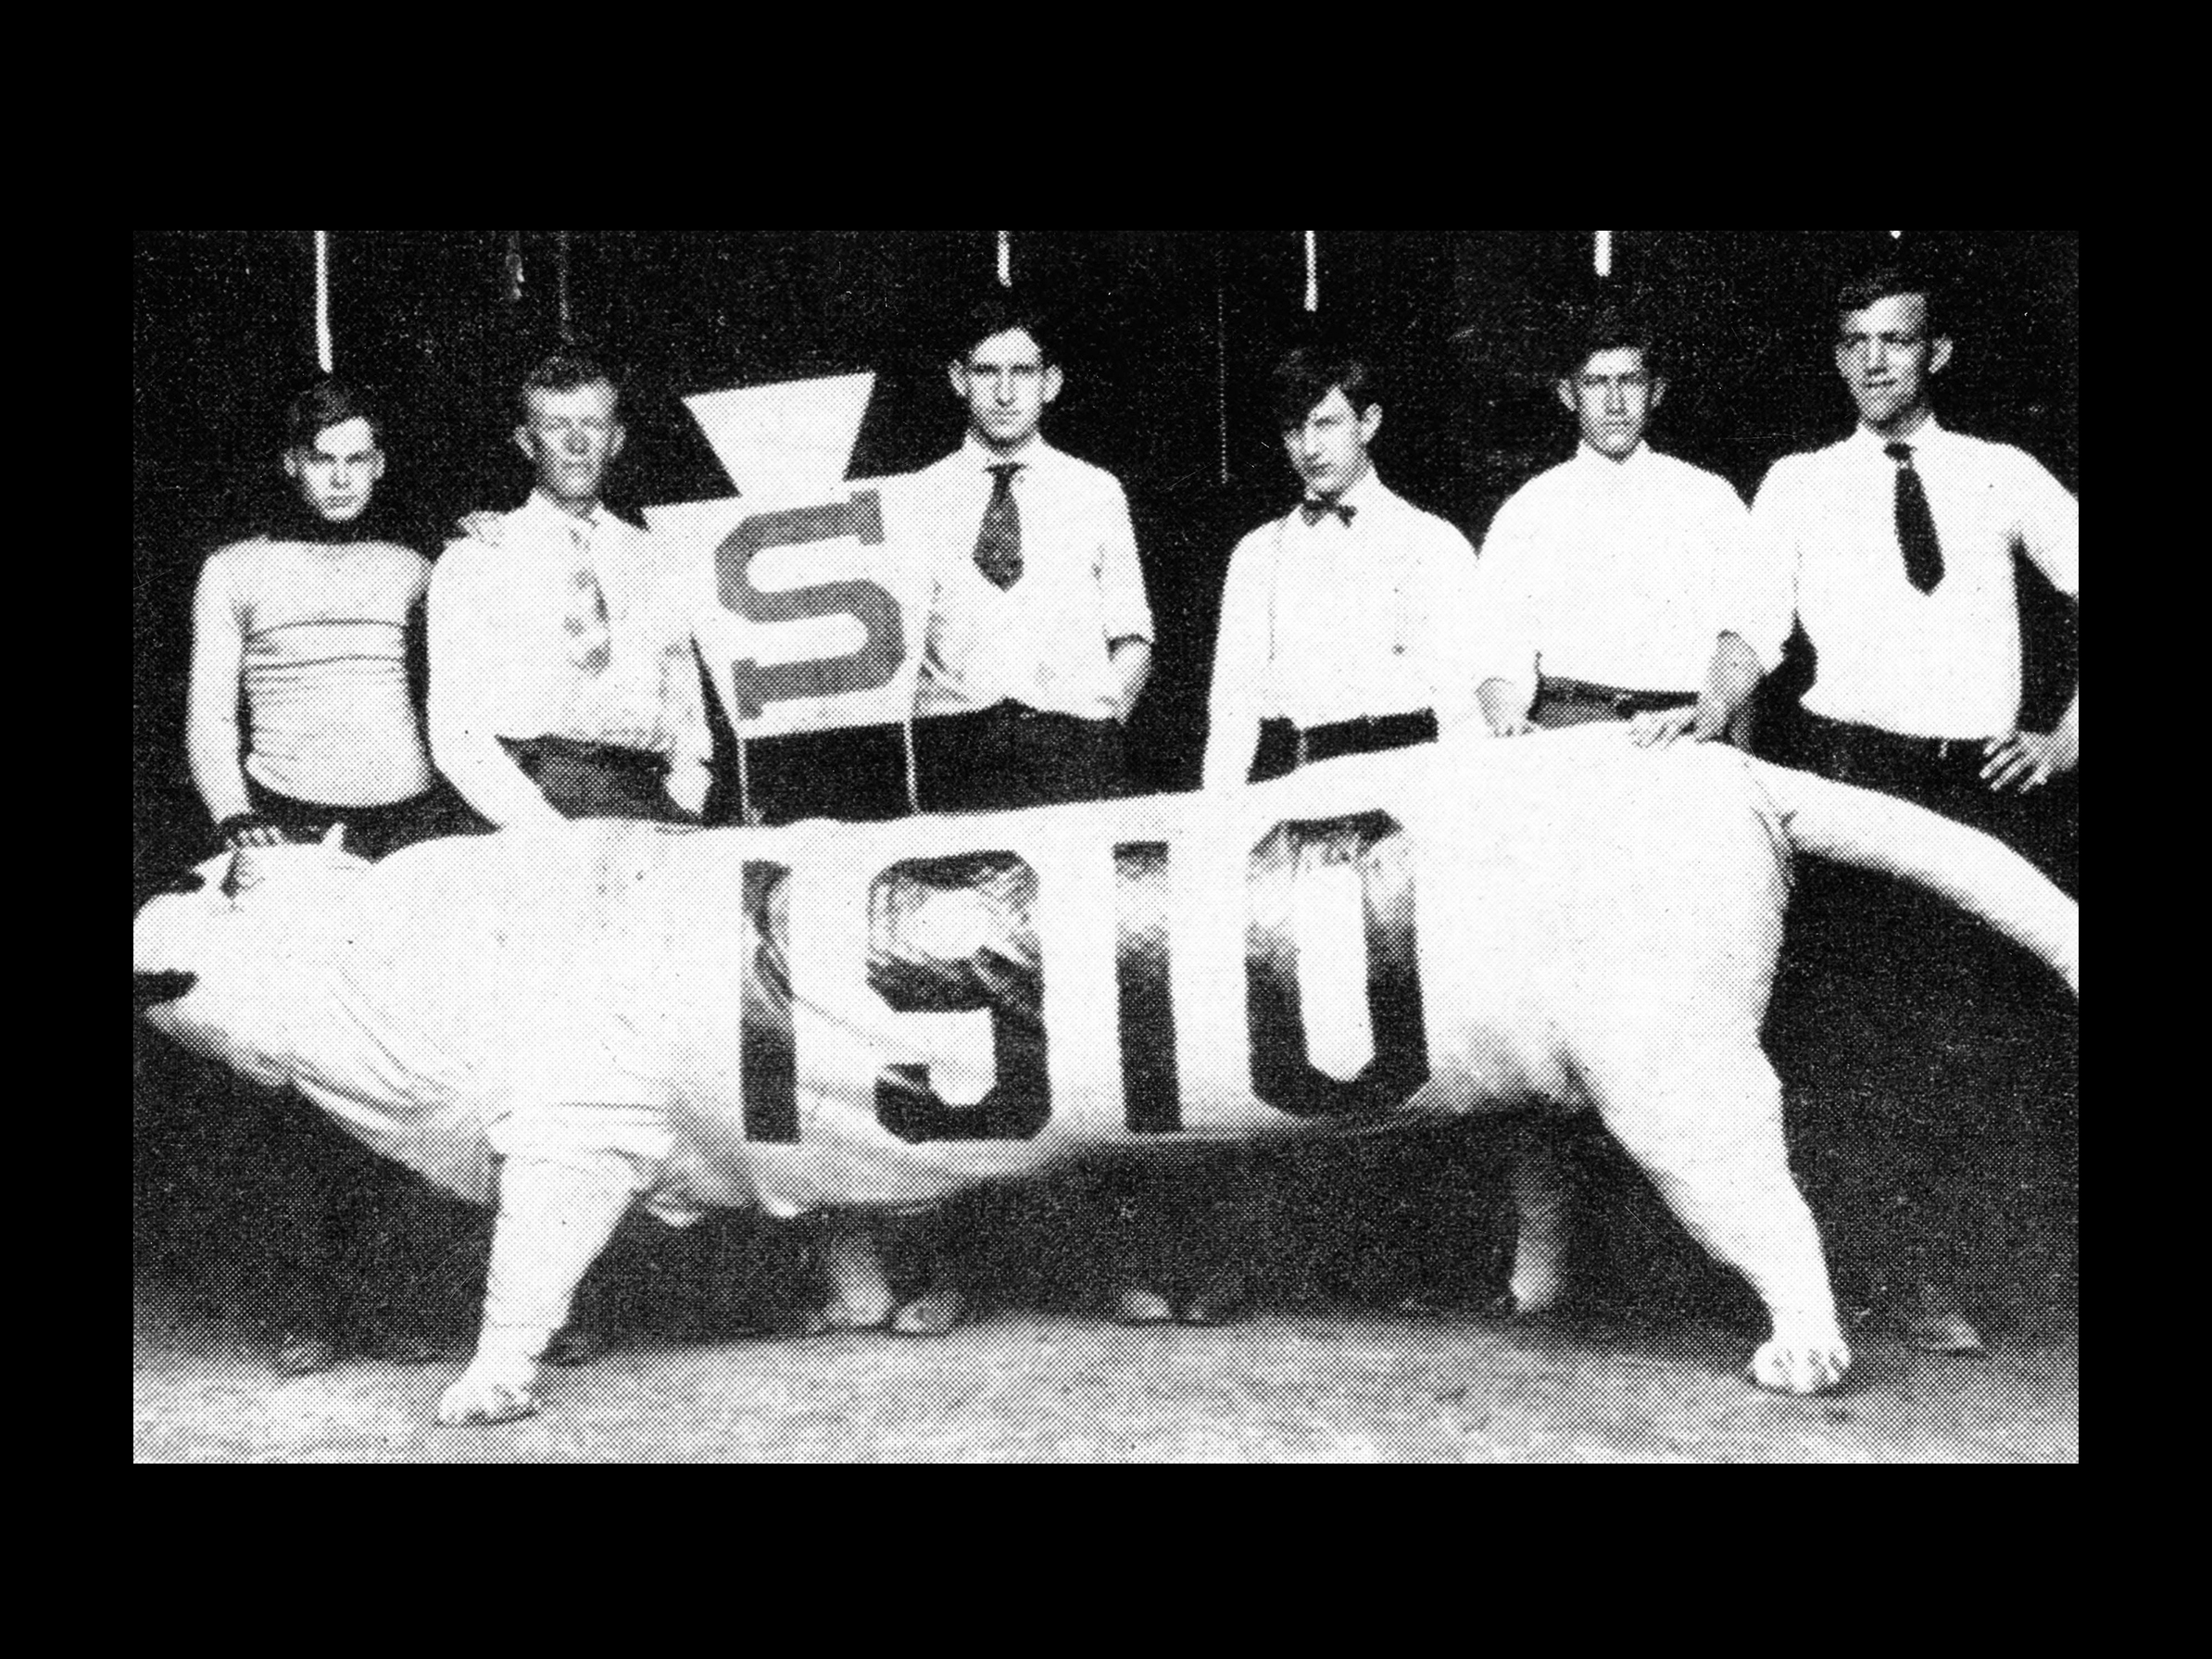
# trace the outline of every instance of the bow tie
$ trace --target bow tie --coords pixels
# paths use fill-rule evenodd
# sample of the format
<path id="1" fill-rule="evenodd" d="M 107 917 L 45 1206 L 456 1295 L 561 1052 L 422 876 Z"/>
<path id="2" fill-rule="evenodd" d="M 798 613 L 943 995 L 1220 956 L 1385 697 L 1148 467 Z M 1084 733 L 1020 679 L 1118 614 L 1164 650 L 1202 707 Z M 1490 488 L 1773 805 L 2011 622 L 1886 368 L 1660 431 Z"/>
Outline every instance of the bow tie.
<path id="1" fill-rule="evenodd" d="M 1309 526 L 1316 524 L 1325 517 L 1333 514 L 1340 518 L 1343 523 L 1349 526 L 1352 521 L 1356 509 L 1337 500 L 1322 497 L 1310 497 L 1301 502 L 1299 510 L 1305 524 Z"/>

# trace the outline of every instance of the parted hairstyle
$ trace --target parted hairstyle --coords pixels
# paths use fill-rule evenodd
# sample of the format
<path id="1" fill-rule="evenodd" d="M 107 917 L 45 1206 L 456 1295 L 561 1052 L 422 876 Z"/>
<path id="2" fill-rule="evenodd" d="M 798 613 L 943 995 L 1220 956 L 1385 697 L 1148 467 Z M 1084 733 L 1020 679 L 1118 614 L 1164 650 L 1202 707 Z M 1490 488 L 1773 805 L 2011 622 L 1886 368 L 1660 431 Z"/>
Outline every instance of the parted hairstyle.
<path id="1" fill-rule="evenodd" d="M 351 385 L 333 377 L 323 378 L 304 390 L 288 404 L 284 418 L 284 449 L 309 447 L 322 431 L 358 418 L 365 421 L 380 445 L 384 435 L 383 422 L 366 397 Z"/>
<path id="2" fill-rule="evenodd" d="M 1273 371 L 1274 406 L 1279 430 L 1287 432 L 1301 425 L 1312 410 L 1334 390 L 1340 388 L 1356 413 L 1380 402 L 1380 377 L 1372 359 L 1345 346 L 1299 346 L 1285 353 Z"/>
<path id="3" fill-rule="evenodd" d="M 1906 265 L 1892 263 L 1880 265 L 1854 275 L 1843 283 L 1838 291 L 1835 308 L 1838 316 L 1867 308 L 1882 299 L 1899 295 L 1917 295 L 1924 299 L 1926 306 L 1925 332 L 1930 339 L 1945 333 L 1947 307 L 1940 286 L 1930 275 Z"/>
<path id="4" fill-rule="evenodd" d="M 1636 349 L 1641 352 L 1646 374 L 1653 380 L 1664 378 L 1667 370 L 1657 332 L 1646 308 L 1640 305 L 1614 302 L 1598 305 L 1563 335 L 1557 364 L 1557 375 L 1571 381 L 1593 355 L 1617 349 Z"/>
<path id="5" fill-rule="evenodd" d="M 1062 343 L 1054 317 L 1042 304 L 1018 291 L 1000 288 L 987 292 L 960 313 L 948 344 L 950 360 L 964 361 L 982 342 L 1017 329 L 1026 332 L 1038 346 L 1042 359 L 1047 365 L 1060 363 L 1059 348 Z"/>
<path id="6" fill-rule="evenodd" d="M 543 358 L 525 377 L 518 395 L 518 408 L 525 422 L 530 416 L 529 395 L 534 391 L 564 392 L 604 382 L 616 391 L 618 410 L 622 389 L 620 382 L 600 360 L 584 350 L 564 347 Z"/>

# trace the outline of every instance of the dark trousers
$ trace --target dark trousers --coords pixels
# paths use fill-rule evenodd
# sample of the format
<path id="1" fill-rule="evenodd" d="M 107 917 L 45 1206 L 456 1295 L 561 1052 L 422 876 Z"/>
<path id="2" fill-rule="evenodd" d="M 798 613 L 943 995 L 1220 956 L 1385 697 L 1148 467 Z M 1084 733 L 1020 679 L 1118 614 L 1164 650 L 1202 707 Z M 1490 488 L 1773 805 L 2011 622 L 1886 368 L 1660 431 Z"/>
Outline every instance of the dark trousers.
<path id="1" fill-rule="evenodd" d="M 1352 720 L 1301 728 L 1287 719 L 1273 717 L 1263 721 L 1249 781 L 1264 782 L 1290 773 L 1304 765 L 1351 755 L 1382 752 L 1434 741 L 1439 734 L 1434 712 L 1425 710 L 1410 713 Z"/>
<path id="2" fill-rule="evenodd" d="M 665 791 L 668 760 L 658 755 L 615 746 L 553 737 L 513 739 L 502 737 L 500 741 L 555 809 L 570 819 L 621 818 L 691 825 L 698 821 L 677 806 Z"/>
<path id="3" fill-rule="evenodd" d="M 731 737 L 708 798 L 703 817 L 710 825 L 758 823 L 776 826 L 811 818 L 853 822 L 882 822 L 905 816 L 911 811 L 907 791 L 905 740 L 900 724 L 875 725 L 747 739 L 742 775 Z M 748 820 L 744 811 L 748 801 L 753 816 Z"/>
<path id="4" fill-rule="evenodd" d="M 2038 961 L 1944 901 L 1879 875 L 1807 861 L 1801 868 L 1770 1024 L 1771 1044 L 1804 1123 L 1803 1160 L 1847 1290 L 1876 1298 L 1920 1279 L 1964 1284 L 1979 1263 L 2015 1259 L 2073 1206 L 2077 1161 L 2078 1014 L 2067 993 Z M 1939 743 L 1809 716 L 1801 760 L 1823 775 L 1900 797 L 1989 833 L 2069 886 L 2079 792 L 2071 777 L 2027 795 L 1992 793 L 1979 778 L 1985 758 L 1980 742 Z"/>
<path id="5" fill-rule="evenodd" d="M 1532 723 L 1542 729 L 1552 730 L 1607 721 L 1625 722 L 1639 714 L 1693 706 L 1697 700 L 1695 693 L 1659 692 L 1613 686 L 1548 676 L 1541 679 L 1528 716 Z"/>
<path id="6" fill-rule="evenodd" d="M 1115 798 L 1125 791 L 1125 763 L 1121 725 L 1111 720 L 1085 720 L 1005 700 L 981 711 L 917 719 L 914 733 L 918 796 L 924 811 L 971 811 L 1007 810 Z"/>
<path id="7" fill-rule="evenodd" d="M 252 811 L 275 824 L 291 841 L 320 841 L 333 824 L 344 823 L 342 845 L 358 856 L 374 861 L 419 841 L 476 831 L 483 823 L 445 780 L 437 779 L 429 790 L 408 800 L 381 806 L 347 807 L 300 800 L 267 788 L 249 776 L 245 782 Z"/>

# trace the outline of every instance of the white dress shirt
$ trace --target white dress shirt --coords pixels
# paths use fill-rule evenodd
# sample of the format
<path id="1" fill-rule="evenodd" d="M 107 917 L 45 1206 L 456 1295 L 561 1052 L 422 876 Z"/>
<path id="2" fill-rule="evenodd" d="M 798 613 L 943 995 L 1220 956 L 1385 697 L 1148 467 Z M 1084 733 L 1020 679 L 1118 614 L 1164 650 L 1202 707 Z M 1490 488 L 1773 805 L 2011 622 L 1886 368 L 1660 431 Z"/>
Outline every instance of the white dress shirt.
<path id="1" fill-rule="evenodd" d="M 1353 510 L 1349 524 L 1332 511 L 1309 525 L 1300 509 L 1248 534 L 1230 556 L 1212 679 L 1203 776 L 1206 788 L 1235 786 L 1248 777 L 1263 719 L 1285 717 L 1302 728 L 1431 710 L 1444 727 L 1462 722 L 1475 711 L 1474 549 L 1446 521 L 1414 507 L 1388 488 L 1370 467 L 1339 500 Z"/>
<path id="2" fill-rule="evenodd" d="M 1526 713 L 1540 674 L 1642 691 L 1695 693 L 1703 686 L 1720 634 L 1740 635 L 1767 672 L 1777 666 L 1791 622 L 1788 569 L 1758 550 L 1750 534 L 1749 509 L 1726 480 L 1642 445 L 1617 461 L 1584 444 L 1572 459 L 1529 481 L 1502 506 L 1484 541 L 1477 578 L 1482 679 L 1501 678 L 1514 686 L 1514 710 Z"/>
<path id="3" fill-rule="evenodd" d="M 456 540 L 433 567 L 429 596 L 430 678 L 428 721 L 433 755 L 439 768 L 478 811 L 502 825 L 559 818 L 497 740 L 552 736 L 618 745 L 664 756 L 671 761 L 670 795 L 693 811 L 704 798 L 710 746 L 684 597 L 690 586 L 665 566 L 653 539 L 596 504 L 589 517 L 577 517 L 535 491 L 522 506 L 503 517 L 494 540 Z M 578 576 L 587 571 L 605 598 L 605 627 L 579 600 L 589 594 Z"/>
<path id="4" fill-rule="evenodd" d="M 1034 438 L 1014 455 L 999 457 L 970 434 L 954 454 L 914 475 L 914 500 L 934 584 L 925 648 L 917 691 L 916 713 L 923 717 L 976 711 L 1008 699 L 1042 710 L 1102 721 L 1119 713 L 1122 686 L 1109 661 L 1109 646 L 1119 638 L 1152 639 L 1153 627 L 1125 496 L 1113 475 Z M 982 575 L 974 550 L 996 482 L 988 469 L 1004 461 L 1020 462 L 1011 484 L 1021 524 L 1021 576 L 1003 590 Z"/>
<path id="5" fill-rule="evenodd" d="M 2016 728 L 2021 698 L 2021 643 L 2013 556 L 2017 547 L 2065 595 L 2078 596 L 2078 501 L 2042 465 L 2020 449 L 1945 431 L 1930 416 L 1907 438 L 1936 525 L 1944 572 L 1933 591 L 1923 594 L 1907 580 L 1895 526 L 1896 464 L 1884 452 L 1886 440 L 1864 427 L 1838 445 L 1778 461 L 1756 494 L 1754 532 L 1794 575 L 1795 611 L 1816 652 L 1816 678 L 1803 701 L 1816 714 L 1911 735 L 1976 740 L 2003 735 Z"/>

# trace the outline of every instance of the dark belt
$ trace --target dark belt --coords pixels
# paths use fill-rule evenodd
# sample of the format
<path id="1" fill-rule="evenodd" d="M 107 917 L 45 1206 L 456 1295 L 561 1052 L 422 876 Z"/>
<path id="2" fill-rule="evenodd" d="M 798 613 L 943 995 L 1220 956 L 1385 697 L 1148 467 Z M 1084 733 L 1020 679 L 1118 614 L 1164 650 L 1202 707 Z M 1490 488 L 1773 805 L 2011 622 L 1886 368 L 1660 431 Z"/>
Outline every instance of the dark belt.
<path id="1" fill-rule="evenodd" d="M 1985 759 L 1989 738 L 1935 738 L 1900 734 L 1856 723 L 1833 720 L 1807 710 L 1804 712 L 1816 739 L 1828 747 L 1846 747 L 1863 753 L 1910 760 L 1945 762 L 1968 758 L 1978 762 Z"/>
<path id="2" fill-rule="evenodd" d="M 1011 722 L 1019 724 L 1066 723 L 1087 727 L 1101 723 L 1107 717 L 1085 717 L 1056 710 L 1040 710 L 1011 698 L 1006 698 L 982 709 L 920 716 L 916 727 L 936 723 L 969 722 L 973 723 Z"/>
<path id="3" fill-rule="evenodd" d="M 664 777 L 671 768 L 667 758 L 657 753 L 623 746 L 548 735 L 532 739 L 499 738 L 526 774 L 534 778 L 548 762 L 566 761 L 655 780 Z"/>
<path id="4" fill-rule="evenodd" d="M 1294 729 L 1299 764 L 1312 763 L 1344 756 L 1386 751 L 1436 740 L 1439 731 L 1434 712 L 1425 710 L 1414 712 L 1383 717 L 1370 717 Z"/>
<path id="5" fill-rule="evenodd" d="M 1695 705 L 1699 698 L 1695 693 L 1653 691 L 1607 685 L 1561 677 L 1541 676 L 1533 708 L 1541 708 L 1547 701 L 1577 703 L 1602 707 L 1623 720 L 1640 713 L 1678 709 Z"/>

